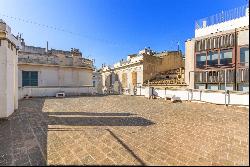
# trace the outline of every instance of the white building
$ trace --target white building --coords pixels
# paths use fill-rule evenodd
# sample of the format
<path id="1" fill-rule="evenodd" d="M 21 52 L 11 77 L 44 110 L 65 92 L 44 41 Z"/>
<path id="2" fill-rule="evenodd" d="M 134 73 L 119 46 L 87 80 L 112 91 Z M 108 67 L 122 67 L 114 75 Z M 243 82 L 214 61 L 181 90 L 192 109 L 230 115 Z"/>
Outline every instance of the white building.
<path id="1" fill-rule="evenodd" d="M 18 107 L 18 78 L 17 59 L 18 49 L 20 46 L 20 41 L 16 37 L 11 34 L 11 28 L 4 22 L 0 19 L 0 118 L 3 117 L 7 117 L 13 113 L 15 108 L 16 110 Z"/>
<path id="2" fill-rule="evenodd" d="M 114 68 L 106 66 L 102 68 L 101 72 L 102 74 L 102 78 L 103 86 L 109 88 L 107 89 L 112 89 L 116 81 L 119 83 L 115 84 L 120 86 L 113 92 L 120 94 L 120 93 L 129 94 L 134 94 L 135 89 L 142 87 L 148 81 L 152 79 L 161 72 L 166 72 L 166 71 L 183 67 L 183 62 L 182 55 L 180 51 L 173 51 L 157 53 L 146 47 L 137 54 L 128 55 L 126 60 L 122 60 L 114 65 Z"/>
<path id="3" fill-rule="evenodd" d="M 59 92 L 63 92 L 67 95 L 79 95 L 83 93 L 91 93 L 93 88 L 92 76 L 93 68 L 93 64 L 91 60 L 86 59 L 82 57 L 82 53 L 77 49 L 73 49 L 70 51 L 55 50 L 53 49 L 49 50 L 45 48 L 36 47 L 30 46 L 25 45 L 24 41 L 22 41 L 22 48 L 19 53 L 18 58 L 18 76 L 19 98 L 26 96 L 55 96 Z"/>
<path id="4" fill-rule="evenodd" d="M 100 72 L 101 71 L 96 70 L 94 71 L 93 72 L 93 80 L 92 78 L 93 82 L 93 86 L 95 89 L 96 93 L 100 94 L 104 93 L 102 91 L 102 76 Z"/>

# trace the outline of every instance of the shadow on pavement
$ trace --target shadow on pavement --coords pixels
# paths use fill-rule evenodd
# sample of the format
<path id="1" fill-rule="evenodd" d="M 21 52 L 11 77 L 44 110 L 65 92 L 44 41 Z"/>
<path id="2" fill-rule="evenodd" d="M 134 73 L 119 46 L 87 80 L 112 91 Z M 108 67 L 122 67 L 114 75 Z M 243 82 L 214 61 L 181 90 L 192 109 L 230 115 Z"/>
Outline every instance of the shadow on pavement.
<path id="1" fill-rule="evenodd" d="M 49 128 L 48 130 L 48 125 L 57 125 L 80 126 L 148 126 L 154 124 L 153 122 L 142 117 L 134 116 L 136 114 L 128 113 L 108 113 L 86 112 L 42 112 L 44 104 L 46 98 L 32 98 L 34 99 L 19 100 L 19 109 L 11 115 L 8 119 L 4 120 L 0 120 L 0 166 L 19 165 L 30 165 L 34 166 L 41 165 L 47 165 L 47 142 L 48 131 L 70 131 L 65 129 L 55 128 Z M 129 147 L 113 134 L 115 133 L 108 130 L 111 135 L 132 155 L 133 155 L 143 166 L 144 162 L 138 158 Z M 74 129 L 70 130 L 74 132 Z M 78 129 L 75 129 L 76 132 Z"/>

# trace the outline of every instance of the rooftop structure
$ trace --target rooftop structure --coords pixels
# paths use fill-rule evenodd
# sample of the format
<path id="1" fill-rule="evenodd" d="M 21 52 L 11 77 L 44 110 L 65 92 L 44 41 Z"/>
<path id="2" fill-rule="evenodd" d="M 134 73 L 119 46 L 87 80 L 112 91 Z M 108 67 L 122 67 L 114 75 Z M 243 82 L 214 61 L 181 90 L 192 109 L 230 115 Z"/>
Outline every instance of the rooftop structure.
<path id="1" fill-rule="evenodd" d="M 200 19 L 196 21 L 195 22 L 195 36 L 196 38 L 199 37 L 215 33 L 229 30 L 241 27 L 248 26 L 249 24 L 249 7 L 247 3 L 246 5 L 232 9 L 227 11 L 223 11 L 214 15 Z"/>
<path id="2" fill-rule="evenodd" d="M 49 50 L 45 48 L 30 46 L 25 45 L 24 41 L 22 41 L 22 49 L 20 50 L 18 58 L 19 64 L 42 64 L 46 65 L 63 66 L 71 66 L 85 68 L 93 68 L 93 62 L 90 60 L 82 57 L 82 53 L 78 49 L 72 48 L 71 51 L 67 51 L 52 49 Z"/>
<path id="3" fill-rule="evenodd" d="M 108 92 L 109 91 L 120 94 L 120 93 L 129 94 L 133 94 L 137 87 L 144 86 L 149 81 L 153 81 L 157 78 L 157 83 L 155 82 L 150 83 L 150 85 L 157 84 L 159 80 L 162 80 L 161 72 L 163 75 L 163 80 L 168 80 L 157 85 L 165 86 L 170 85 L 172 86 L 177 84 L 182 86 L 185 85 L 183 82 L 184 81 L 183 76 L 183 70 L 184 64 L 182 57 L 182 53 L 179 51 L 165 51 L 158 53 L 155 52 L 149 48 L 145 48 L 136 54 L 132 54 L 128 55 L 126 60 L 123 59 L 115 64 L 114 63 L 114 68 L 112 68 L 105 66 L 101 69 L 103 87 L 109 88 Z M 170 71 L 175 69 L 175 72 Z M 171 81 L 168 82 L 169 78 Z M 161 77 L 156 77 L 159 75 Z"/>
<path id="4" fill-rule="evenodd" d="M 12 34 L 11 29 L 3 20 L 0 20 L 0 118 L 3 117 L 7 117 L 13 113 L 14 109 L 18 109 L 18 78 L 17 74 L 18 70 L 17 63 L 17 54 L 20 46 L 20 42 L 19 39 Z"/>
<path id="5" fill-rule="evenodd" d="M 249 92 L 249 9 L 248 4 L 243 6 L 233 9 L 205 18 L 196 21 L 195 34 L 194 38 L 186 41 L 185 48 L 185 81 L 191 89 L 198 89 L 203 90 L 207 89 L 212 90 L 219 90 L 226 91 L 224 90 L 236 91 Z"/>

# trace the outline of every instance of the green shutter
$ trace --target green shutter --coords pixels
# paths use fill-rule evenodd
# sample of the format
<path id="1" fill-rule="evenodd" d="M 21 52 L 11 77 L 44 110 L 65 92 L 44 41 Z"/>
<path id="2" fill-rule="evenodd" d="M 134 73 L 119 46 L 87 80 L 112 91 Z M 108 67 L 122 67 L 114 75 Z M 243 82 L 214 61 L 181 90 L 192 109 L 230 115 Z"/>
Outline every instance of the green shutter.
<path id="1" fill-rule="evenodd" d="M 38 72 L 36 71 L 22 71 L 22 84 L 23 88 L 25 86 L 38 86 Z"/>
<path id="2" fill-rule="evenodd" d="M 30 86 L 38 86 L 38 72 L 30 72 Z"/>

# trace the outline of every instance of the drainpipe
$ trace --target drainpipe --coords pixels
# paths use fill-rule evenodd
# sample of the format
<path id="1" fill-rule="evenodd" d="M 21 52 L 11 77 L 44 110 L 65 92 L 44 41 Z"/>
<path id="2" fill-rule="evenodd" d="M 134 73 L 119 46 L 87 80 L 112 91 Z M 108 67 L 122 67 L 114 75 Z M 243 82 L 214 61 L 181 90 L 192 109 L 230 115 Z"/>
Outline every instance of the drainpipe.
<path id="1" fill-rule="evenodd" d="M 227 92 L 226 87 L 227 75 L 227 71 L 226 68 L 224 72 L 226 73 L 224 73 L 225 79 L 225 104 L 227 107 L 227 100 L 226 102 Z"/>
<path id="2" fill-rule="evenodd" d="M 140 87 L 140 97 L 141 95 L 141 85 Z"/>
<path id="3" fill-rule="evenodd" d="M 48 40 L 46 43 L 46 52 L 48 52 Z"/>
<path id="4" fill-rule="evenodd" d="M 200 90 L 200 101 L 203 101 L 201 100 L 202 98 L 202 90 Z"/>
<path id="5" fill-rule="evenodd" d="M 237 67 L 237 28 L 235 28 L 235 45 L 234 43 L 235 47 L 234 45 L 235 49 L 235 64 L 234 79 L 234 84 L 235 86 L 234 85 L 236 92 L 237 90 L 237 77 L 236 79 L 237 75 L 237 71 L 236 73 Z"/>
<path id="6" fill-rule="evenodd" d="M 190 75 L 191 71 L 189 71 L 189 87 L 190 85 Z"/>

